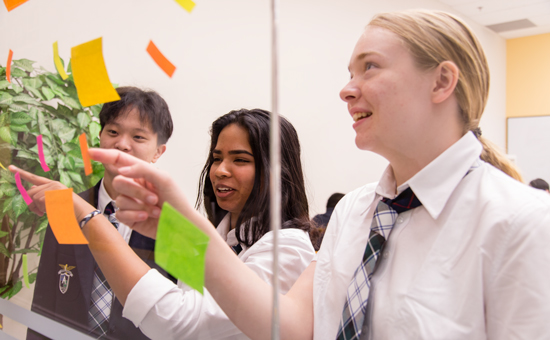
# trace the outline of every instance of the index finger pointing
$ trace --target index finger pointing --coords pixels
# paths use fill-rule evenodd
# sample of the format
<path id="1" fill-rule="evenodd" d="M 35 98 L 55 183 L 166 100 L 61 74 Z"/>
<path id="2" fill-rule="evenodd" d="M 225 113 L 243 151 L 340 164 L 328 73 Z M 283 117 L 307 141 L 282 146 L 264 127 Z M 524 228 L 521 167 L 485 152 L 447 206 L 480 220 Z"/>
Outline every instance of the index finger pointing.
<path id="1" fill-rule="evenodd" d="M 7 168 L 13 173 L 19 173 L 21 178 L 28 182 L 29 182 L 34 185 L 41 185 L 46 184 L 51 182 L 51 180 L 43 177 L 38 176 L 26 171 L 16 167 L 16 166 L 11 165 Z"/>
<path id="2" fill-rule="evenodd" d="M 142 160 L 121 151 L 113 149 L 108 149 L 90 148 L 89 153 L 90 157 L 94 160 L 106 164 L 113 165 L 117 168 L 143 163 L 148 164 Z"/>

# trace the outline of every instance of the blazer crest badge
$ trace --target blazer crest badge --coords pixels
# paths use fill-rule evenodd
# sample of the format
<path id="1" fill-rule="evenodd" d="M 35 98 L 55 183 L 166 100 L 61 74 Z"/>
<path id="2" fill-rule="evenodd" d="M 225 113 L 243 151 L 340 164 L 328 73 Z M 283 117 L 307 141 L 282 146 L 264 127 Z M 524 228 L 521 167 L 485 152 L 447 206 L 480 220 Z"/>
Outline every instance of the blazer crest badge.
<path id="1" fill-rule="evenodd" d="M 73 277 L 73 273 L 70 271 L 76 267 L 77 266 L 70 266 L 67 264 L 64 265 L 60 264 L 59 265 L 62 269 L 58 271 L 59 276 L 60 274 L 59 283 L 59 289 L 62 294 L 66 293 L 69 287 L 70 278 Z"/>

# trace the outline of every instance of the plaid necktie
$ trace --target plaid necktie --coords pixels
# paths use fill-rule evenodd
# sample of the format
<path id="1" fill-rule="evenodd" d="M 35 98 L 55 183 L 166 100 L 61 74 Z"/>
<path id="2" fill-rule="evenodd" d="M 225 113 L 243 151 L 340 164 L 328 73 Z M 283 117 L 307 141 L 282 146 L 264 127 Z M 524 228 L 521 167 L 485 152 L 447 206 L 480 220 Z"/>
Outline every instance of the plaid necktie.
<path id="1" fill-rule="evenodd" d="M 113 292 L 100 269 L 96 264 L 94 275 L 91 297 L 91 304 L 88 315 L 88 321 L 91 333 L 98 335 L 98 339 L 105 337 L 109 328 L 109 320 L 113 296 Z M 104 214 L 113 225 L 116 228 L 118 228 L 118 222 L 115 217 L 115 207 L 113 202 L 111 202 L 105 207 Z"/>
<path id="2" fill-rule="evenodd" d="M 378 204 L 374 214 L 368 241 L 364 254 L 363 259 L 356 271 L 348 288 L 347 299 L 340 322 L 337 338 L 339 340 L 346 340 L 359 339 L 361 334 L 367 306 L 370 287 L 370 280 L 374 272 L 377 261 L 382 248 L 394 225 L 398 214 L 421 205 L 421 203 L 416 197 L 410 187 L 392 200 L 383 198 Z"/>

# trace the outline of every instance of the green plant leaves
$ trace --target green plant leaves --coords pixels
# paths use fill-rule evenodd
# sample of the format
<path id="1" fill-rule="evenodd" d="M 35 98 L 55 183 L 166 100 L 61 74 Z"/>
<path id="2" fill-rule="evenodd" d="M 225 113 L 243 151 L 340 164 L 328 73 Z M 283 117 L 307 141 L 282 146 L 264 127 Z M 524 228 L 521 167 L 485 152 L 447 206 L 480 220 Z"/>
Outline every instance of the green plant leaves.
<path id="1" fill-rule="evenodd" d="M 6 80 L 0 80 L 0 90 L 1 90 L 5 89 L 9 87 L 11 83 Z"/>
<path id="2" fill-rule="evenodd" d="M 29 123 L 33 119 L 29 115 L 23 112 L 17 112 L 10 114 L 10 120 L 11 124 L 15 124 L 20 125 Z"/>
<path id="3" fill-rule="evenodd" d="M 57 135 L 61 140 L 69 141 L 73 139 L 76 133 L 76 129 L 75 128 L 67 127 L 69 128 L 65 128 L 58 132 Z"/>
<path id="4" fill-rule="evenodd" d="M 9 105 L 13 103 L 13 96 L 6 92 L 1 92 L 0 95 L 0 105 Z"/>
<path id="5" fill-rule="evenodd" d="M 27 74 L 24 70 L 17 68 L 12 68 L 11 71 L 11 76 L 14 77 L 26 77 L 27 75 Z"/>
<path id="6" fill-rule="evenodd" d="M 3 126 L 5 127 L 0 127 L 0 139 L 8 143 L 11 143 L 12 141 L 10 130 L 11 129 L 7 126 Z"/>
<path id="7" fill-rule="evenodd" d="M 80 128 L 82 129 L 86 127 L 91 123 L 91 120 L 90 115 L 84 112 L 80 112 L 77 116 L 77 121 Z"/>
<path id="8" fill-rule="evenodd" d="M 47 228 L 48 224 L 48 222 L 47 218 L 44 218 L 42 222 L 41 221 L 38 227 L 35 232 L 35 234 L 38 234 Z"/>
<path id="9" fill-rule="evenodd" d="M 0 253 L 9 258 L 11 257 L 11 256 L 5 245 L 2 243 L 0 243 Z"/>
<path id="10" fill-rule="evenodd" d="M 54 98 L 55 97 L 55 93 L 49 88 L 47 87 L 43 87 L 42 90 L 42 92 L 45 97 L 48 101 Z"/>
<path id="11" fill-rule="evenodd" d="M 15 215 L 15 218 L 19 217 L 26 209 L 27 211 L 27 206 L 22 196 L 20 195 L 16 195 L 18 196 L 15 196 L 12 202 L 12 208 Z"/>
<path id="12" fill-rule="evenodd" d="M 62 99 L 65 103 L 66 104 L 72 108 L 78 110 L 82 108 L 79 102 L 79 101 L 67 96 L 63 96 Z"/>
<path id="13" fill-rule="evenodd" d="M 94 121 L 90 123 L 90 128 L 89 126 L 90 131 L 90 135 L 92 138 L 92 140 L 99 137 L 99 134 L 101 130 L 101 125 L 98 123 Z"/>
<path id="14" fill-rule="evenodd" d="M 34 62 L 27 59 L 13 60 L 12 71 L 12 83 L 6 81 L 5 68 L 0 66 L 0 154 L 4 165 L 12 163 L 32 173 L 59 181 L 78 192 L 86 190 L 97 182 L 103 175 L 104 169 L 100 163 L 92 162 L 93 174 L 85 177 L 77 134 L 84 133 L 90 136 L 92 147 L 100 145 L 98 137 L 101 127 L 97 121 L 102 105 L 97 105 L 87 108 L 81 106 L 72 76 L 63 81 L 60 76 L 41 67 L 33 67 Z M 0 169 L 0 217 L 7 221 L 10 229 L 6 231 L 0 231 L 0 238 L 5 241 L 0 243 L 0 261 L 6 260 L 6 256 L 18 261 L 15 254 L 36 253 L 40 251 L 48 224 L 47 216 L 39 217 L 30 212 L 15 184 L 14 176 L 8 171 Z M 21 291 L 20 272 L 14 273 L 13 279 L 0 289 L 0 294 L 5 298 L 9 298 Z M 36 136 L 43 135 L 44 154 L 51 171 L 45 173 L 39 163 Z M 37 237 L 28 246 L 26 239 L 29 230 L 33 230 Z M 36 279 L 36 274 L 29 274 L 30 283 Z"/>
<path id="15" fill-rule="evenodd" d="M 13 64 L 16 66 L 21 68 L 28 72 L 32 72 L 34 70 L 33 65 L 36 62 L 26 59 L 20 59 L 18 60 L 13 60 Z"/>
<path id="16" fill-rule="evenodd" d="M 28 126 L 24 125 L 11 124 L 10 126 L 10 130 L 13 132 L 29 132 Z"/>
<path id="17" fill-rule="evenodd" d="M 15 102 L 21 102 L 29 104 L 37 104 L 37 103 L 36 99 L 26 94 L 22 93 L 12 99 Z"/>

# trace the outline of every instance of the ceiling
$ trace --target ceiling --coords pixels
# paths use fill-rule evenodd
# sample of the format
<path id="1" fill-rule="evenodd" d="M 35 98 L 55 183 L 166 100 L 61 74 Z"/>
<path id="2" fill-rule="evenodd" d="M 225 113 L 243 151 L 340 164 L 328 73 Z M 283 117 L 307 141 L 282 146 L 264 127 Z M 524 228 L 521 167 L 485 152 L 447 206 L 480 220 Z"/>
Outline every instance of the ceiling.
<path id="1" fill-rule="evenodd" d="M 450 6 L 457 11 L 476 22 L 493 30 L 506 39 L 515 38 L 546 33 L 550 33 L 550 0 L 438 0 Z"/>

